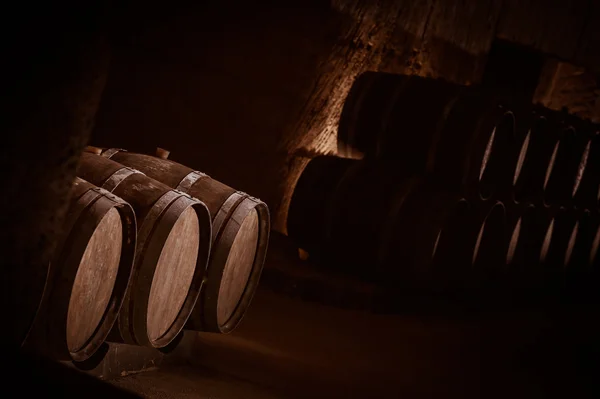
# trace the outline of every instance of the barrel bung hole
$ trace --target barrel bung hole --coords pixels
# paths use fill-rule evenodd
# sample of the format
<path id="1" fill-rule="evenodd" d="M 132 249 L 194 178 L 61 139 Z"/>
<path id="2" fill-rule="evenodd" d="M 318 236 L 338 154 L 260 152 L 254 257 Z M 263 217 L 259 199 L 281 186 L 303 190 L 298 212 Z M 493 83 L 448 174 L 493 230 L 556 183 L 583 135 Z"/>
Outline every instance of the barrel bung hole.
<path id="1" fill-rule="evenodd" d="M 151 342 L 159 339 L 165 335 L 176 320 L 179 313 L 188 295 L 189 288 L 195 274 L 199 250 L 200 224 L 196 212 L 192 207 L 188 207 L 181 214 L 171 229 L 162 249 L 155 271 L 150 291 L 147 316 L 147 326 L 148 336 Z"/>
<path id="2" fill-rule="evenodd" d="M 78 268 L 71 293 L 67 316 L 67 346 L 71 352 L 75 352 L 84 347 L 95 331 L 100 323 L 111 298 L 119 267 L 123 238 L 123 227 L 120 214 L 115 208 L 111 208 L 102 218 L 87 245 Z"/>

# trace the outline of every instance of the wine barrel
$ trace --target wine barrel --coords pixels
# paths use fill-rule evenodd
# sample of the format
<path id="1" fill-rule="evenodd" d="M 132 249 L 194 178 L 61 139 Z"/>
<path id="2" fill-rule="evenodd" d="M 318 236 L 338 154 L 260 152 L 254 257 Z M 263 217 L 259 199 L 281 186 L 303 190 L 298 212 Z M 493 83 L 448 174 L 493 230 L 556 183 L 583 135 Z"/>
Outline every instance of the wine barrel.
<path id="1" fill-rule="evenodd" d="M 432 141 L 443 124 L 452 105 L 464 88 L 438 79 L 373 72 L 365 72 L 356 79 L 344 104 L 338 128 L 338 148 L 341 154 L 349 154 L 348 148 L 359 151 L 367 157 L 397 161 L 403 167 L 420 173 L 426 166 Z"/>
<path id="2" fill-rule="evenodd" d="M 545 273 L 550 276 L 558 273 L 562 274 L 568 262 L 573 250 L 574 242 L 573 238 L 577 232 L 578 222 L 576 213 L 572 209 L 560 208 L 555 211 L 545 236 L 543 245 L 540 254 L 540 261 Z"/>
<path id="3" fill-rule="evenodd" d="M 593 253 L 598 250 L 594 248 L 594 240 L 600 229 L 600 219 L 598 213 L 585 210 L 580 214 L 570 237 L 568 248 L 569 250 L 565 257 L 565 265 L 568 273 L 573 274 L 580 274 L 584 275 L 589 274 L 593 269 L 594 257 Z"/>
<path id="4" fill-rule="evenodd" d="M 489 210 L 480 226 L 477 237 L 472 256 L 472 263 L 476 273 L 480 275 L 484 278 L 488 278 L 492 275 L 503 272 L 506 265 L 506 257 L 508 245 L 508 227 L 506 209 L 503 203 L 498 201 Z"/>
<path id="5" fill-rule="evenodd" d="M 554 151 L 546 173 L 544 188 L 544 203 L 551 205 L 560 205 L 571 206 L 573 203 L 573 198 L 579 186 L 582 177 L 580 172 L 586 169 L 590 145 L 590 138 L 586 133 L 576 129 L 568 119 L 557 123 L 558 132 L 554 133 L 559 137 L 558 145 Z"/>
<path id="6" fill-rule="evenodd" d="M 592 267 L 596 274 L 600 273 L 600 225 L 596 232 L 592 245 L 590 255 L 590 263 Z"/>
<path id="7" fill-rule="evenodd" d="M 40 312 L 25 346 L 61 360 L 84 361 L 91 357 L 105 340 L 116 320 L 128 287 L 134 259 L 136 239 L 136 221 L 132 207 L 121 199 L 77 177 L 72 188 L 72 197 L 60 242 L 51 265 L 50 277 Z"/>
<path id="8" fill-rule="evenodd" d="M 159 348 L 168 345 L 183 328 L 197 300 L 203 280 L 210 251 L 211 225 L 209 211 L 203 203 L 181 192 L 176 191 L 136 170 L 124 166 L 105 157 L 84 152 L 81 157 L 77 172 L 79 176 L 114 193 L 131 204 L 138 220 L 138 239 L 135 264 L 129 291 L 119 317 L 119 322 L 109 339 L 142 346 Z"/>
<path id="9" fill-rule="evenodd" d="M 343 177 L 352 166 L 360 164 L 357 160 L 326 156 L 312 158 L 306 166 L 296 184 L 289 207 L 287 223 L 288 235 L 293 238 L 298 246 L 309 253 L 310 258 L 318 262 L 327 246 L 327 230 L 332 209 L 335 205 L 334 197 L 338 183 L 343 182 Z"/>
<path id="10" fill-rule="evenodd" d="M 209 209 L 213 222 L 212 244 L 213 248 L 207 270 L 207 275 L 200 305 L 195 308 L 186 326 L 189 329 L 226 333 L 232 331 L 240 322 L 250 303 L 258 284 L 267 250 L 270 226 L 268 207 L 265 203 L 245 193 L 236 190 L 202 173 L 167 159 L 132 153 L 122 150 L 110 149 L 103 152 L 103 156 L 141 171 L 153 178 L 203 201 Z"/>
<path id="11" fill-rule="evenodd" d="M 552 220 L 552 212 L 547 208 L 526 204 L 520 211 L 520 215 L 516 221 L 510 228 L 510 236 L 507 251 L 506 261 L 509 269 L 514 273 L 524 276 L 531 276 L 535 278 L 539 278 L 540 256 L 545 236 Z"/>
<path id="12" fill-rule="evenodd" d="M 532 203 L 538 205 L 543 204 L 545 176 L 551 161 L 553 153 L 558 144 L 558 138 L 552 134 L 551 123 L 545 114 L 544 110 L 539 110 L 532 113 L 527 120 L 528 129 L 520 141 L 519 155 L 514 169 L 513 180 L 512 199 L 518 203 Z"/>
<path id="13" fill-rule="evenodd" d="M 580 185 L 574 188 L 575 194 L 574 199 L 576 204 L 582 208 L 591 209 L 597 209 L 600 205 L 600 132 L 597 131 L 592 134 L 588 145 L 585 150 L 587 162 L 581 176 Z"/>
<path id="14" fill-rule="evenodd" d="M 412 283 L 423 278 L 428 283 L 435 279 L 434 274 L 448 276 L 467 264 L 466 250 L 457 250 L 461 247 L 453 242 L 457 234 L 464 234 L 464 240 L 474 235 L 467 233 L 471 225 L 464 216 L 470 205 L 455 193 L 438 189 L 435 182 L 407 175 L 393 163 L 381 161 L 376 163 L 325 156 L 321 156 L 311 160 L 298 181 L 292 198 L 288 215 L 288 234 L 308 251 L 324 267 L 382 284 L 411 279 Z"/>
<path id="15" fill-rule="evenodd" d="M 508 107 L 489 94 L 482 90 L 474 88 L 465 92 L 453 105 L 431 152 L 432 156 L 431 168 L 433 173 L 450 188 L 456 189 L 473 199 L 489 199 L 493 197 L 500 199 L 512 189 L 512 171 L 517 158 L 516 147 L 516 113 L 523 112 L 523 105 Z"/>

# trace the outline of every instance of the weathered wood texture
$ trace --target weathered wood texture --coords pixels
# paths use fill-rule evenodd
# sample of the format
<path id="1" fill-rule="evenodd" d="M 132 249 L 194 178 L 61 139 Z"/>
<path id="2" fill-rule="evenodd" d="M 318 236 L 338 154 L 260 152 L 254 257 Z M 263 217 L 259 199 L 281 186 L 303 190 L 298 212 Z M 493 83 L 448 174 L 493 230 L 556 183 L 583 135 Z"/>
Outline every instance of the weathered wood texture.
<path id="1" fill-rule="evenodd" d="M 72 188 L 72 196 L 60 240 L 53 258 L 43 300 L 30 334 L 25 343 L 27 349 L 61 360 L 68 359 L 84 361 L 92 357 L 100 349 L 116 320 L 128 286 L 133 264 L 136 240 L 136 223 L 132 208 L 121 199 L 77 177 Z"/>
<path id="2" fill-rule="evenodd" d="M 219 291 L 219 300 L 217 304 L 217 319 L 220 324 L 224 324 L 230 319 L 237 307 L 247 286 L 254 263 L 257 247 L 259 231 L 259 218 L 256 210 L 252 209 L 249 214 L 243 221 L 231 247 L 223 272 L 222 282 Z"/>
<path id="3" fill-rule="evenodd" d="M 534 101 L 548 108 L 555 110 L 560 110 L 565 109 L 569 112 L 582 118 L 590 120 L 595 123 L 600 123 L 600 82 L 596 74 L 589 72 L 585 68 L 569 63 L 552 58 L 549 58 L 546 62 L 543 69 L 538 87 L 534 96 Z"/>
<path id="4" fill-rule="evenodd" d="M 199 249 L 199 239 L 189 240 L 187 239 L 200 237 L 200 224 L 193 208 L 189 207 L 181 215 L 175 223 L 166 240 L 158 262 L 152 283 L 148 305 L 148 333 L 151 340 L 156 340 L 166 333 L 176 319 L 189 293 L 193 278 L 196 274 L 197 261 Z"/>
<path id="5" fill-rule="evenodd" d="M 559 0 L 504 0 L 500 19 L 496 35 L 501 38 L 536 48 L 544 52 L 566 59 L 573 59 L 584 27 L 589 10 L 590 0 L 582 0 L 565 1 Z"/>
<path id="6" fill-rule="evenodd" d="M 501 0 L 491 0 L 468 2 L 456 0 L 439 0 L 434 3 L 432 12 L 429 18 L 420 51 L 417 57 L 420 68 L 419 74 L 427 76 L 442 77 L 454 82 L 469 84 L 480 80 L 486 60 L 486 56 L 494 38 L 502 2 Z"/>
<path id="7" fill-rule="evenodd" d="M 30 327 L 41 297 L 50 259 L 56 244 L 67 208 L 71 183 L 75 175 L 75 168 L 79 154 L 89 138 L 94 118 L 107 77 L 110 51 L 102 34 L 106 15 L 96 1 L 67 9 L 56 4 L 42 5 L 35 14 L 25 5 L 14 10 L 15 15 L 21 15 L 17 21 L 7 16 L 2 23 L 3 71 L 3 88 L 0 98 L 2 105 L 1 126 L 3 141 L 0 151 L 0 165 L 4 172 L 1 205 L 10 212 L 3 212 L 0 220 L 3 255 L 0 262 L 5 274 L 2 291 L 2 311 L 10 328 L 3 329 L 2 334 L 7 334 L 5 342 L 21 343 Z"/>
<path id="8" fill-rule="evenodd" d="M 67 344 L 71 350 L 76 350 L 84 345 L 96 328 L 106 310 L 117 275 L 122 246 L 123 228 L 118 212 L 112 208 L 101 221 L 91 238 L 85 251 L 74 284 L 68 311 L 67 330 Z"/>

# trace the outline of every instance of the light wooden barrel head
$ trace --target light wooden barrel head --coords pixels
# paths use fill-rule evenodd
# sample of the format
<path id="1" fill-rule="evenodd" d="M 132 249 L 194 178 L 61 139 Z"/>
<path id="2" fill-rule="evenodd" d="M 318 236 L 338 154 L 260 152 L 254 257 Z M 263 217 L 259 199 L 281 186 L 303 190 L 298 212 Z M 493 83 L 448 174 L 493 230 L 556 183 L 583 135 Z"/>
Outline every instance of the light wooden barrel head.
<path id="1" fill-rule="evenodd" d="M 71 293 L 67 319 L 67 345 L 70 351 L 75 352 L 85 345 L 101 321 L 111 296 L 118 271 L 122 247 L 122 224 L 120 215 L 116 209 L 112 207 L 100 222 L 87 245 L 79 266 Z"/>
<path id="2" fill-rule="evenodd" d="M 189 206 L 179 217 L 169 234 L 158 261 L 151 287 L 148 305 L 147 326 L 148 336 L 151 341 L 157 340 L 167 332 L 175 320 L 187 296 L 195 272 L 199 248 L 200 226 L 195 210 Z"/>
<path id="3" fill-rule="evenodd" d="M 234 240 L 224 268 L 223 275 L 220 287 L 217 308 L 217 322 L 221 325 L 225 324 L 233 314 L 243 294 L 253 267 L 258 242 L 259 230 L 259 219 L 258 212 L 253 208 L 244 220 Z"/>

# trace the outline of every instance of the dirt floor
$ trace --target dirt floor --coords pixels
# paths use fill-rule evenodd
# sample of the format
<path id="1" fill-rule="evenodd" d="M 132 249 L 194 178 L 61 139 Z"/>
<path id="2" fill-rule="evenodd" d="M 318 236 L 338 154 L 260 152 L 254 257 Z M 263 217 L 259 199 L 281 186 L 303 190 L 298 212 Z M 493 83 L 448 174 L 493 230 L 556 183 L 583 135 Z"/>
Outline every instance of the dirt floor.
<path id="1" fill-rule="evenodd" d="M 187 366 L 137 374 L 115 380 L 113 384 L 148 398 L 224 398 L 345 398 L 498 398 L 597 397 L 596 370 L 600 369 L 600 348 L 597 337 L 600 332 L 597 310 L 582 307 L 480 312 L 472 315 L 406 313 L 402 314 L 384 314 L 365 310 L 342 308 L 295 296 L 292 291 L 275 293 L 264 280 L 239 328 L 229 335 L 187 332 L 188 346 L 180 345 L 188 355 Z M 341 290 L 328 282 L 305 277 L 293 279 L 297 285 L 309 283 L 318 300 L 324 298 L 322 289 Z M 362 299 L 367 291 L 362 286 L 356 289 Z M 279 260 L 271 255 L 268 261 L 270 267 Z M 315 284 L 324 285 L 317 290 Z M 343 283 L 348 290 L 351 284 Z"/>
<path id="2" fill-rule="evenodd" d="M 283 398 L 270 392 L 266 389 L 260 388 L 254 384 L 205 369 L 181 366 L 146 372 L 128 376 L 111 381 L 113 385 L 138 394 L 144 398 L 155 399 L 236 399 L 240 398 L 251 399 L 276 399 Z"/>

